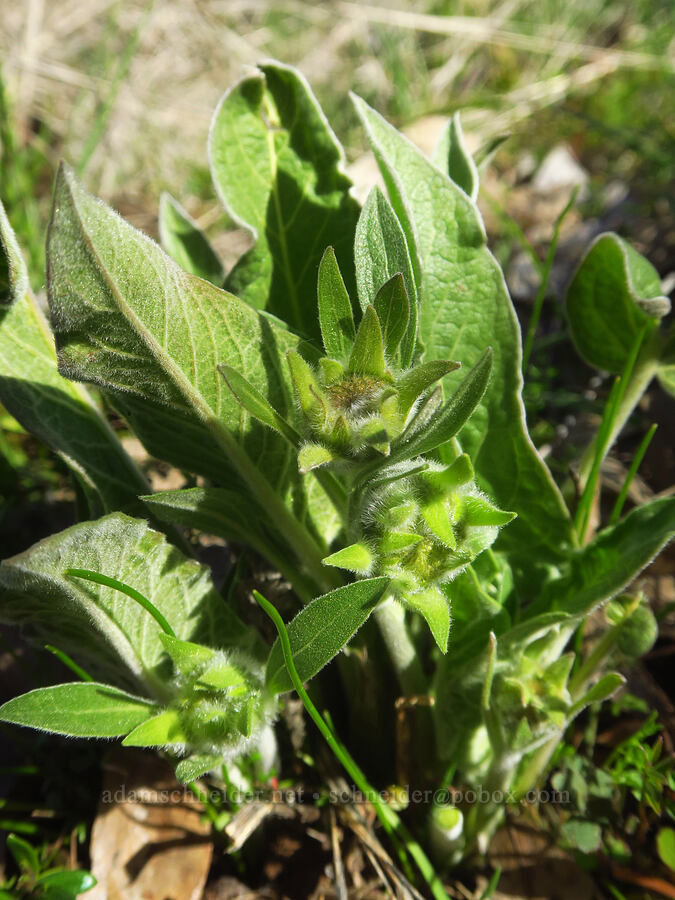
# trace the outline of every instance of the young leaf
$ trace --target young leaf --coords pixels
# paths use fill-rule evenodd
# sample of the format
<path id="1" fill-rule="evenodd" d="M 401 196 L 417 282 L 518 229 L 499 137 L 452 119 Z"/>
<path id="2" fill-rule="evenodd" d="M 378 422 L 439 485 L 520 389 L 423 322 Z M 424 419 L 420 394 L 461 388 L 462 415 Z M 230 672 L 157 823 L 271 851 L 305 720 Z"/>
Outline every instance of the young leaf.
<path id="1" fill-rule="evenodd" d="M 402 273 L 398 273 L 386 282 L 378 291 L 374 301 L 374 307 L 382 326 L 385 353 L 388 359 L 398 360 L 400 356 L 398 352 L 401 341 L 406 333 L 410 317 L 410 305 Z"/>
<path id="2" fill-rule="evenodd" d="M 390 199 L 405 233 L 418 285 L 423 271 L 419 332 L 427 360 L 457 357 L 465 367 L 475 363 L 483 347 L 490 345 L 494 348 L 494 375 L 480 407 L 462 430 L 460 442 L 473 461 L 479 480 L 488 485 L 497 505 L 518 512 L 518 519 L 500 535 L 500 545 L 521 556 L 525 575 L 542 556 L 558 558 L 574 540 L 569 513 L 555 484 L 527 434 L 522 396 L 520 331 L 500 268 L 486 246 L 486 236 L 478 210 L 469 197 L 396 130 L 358 98 L 354 100 L 365 127 L 386 184 Z"/>
<path id="3" fill-rule="evenodd" d="M 445 654 L 447 649 L 451 618 L 449 605 L 444 595 L 439 589 L 433 587 L 419 593 L 411 594 L 406 596 L 406 604 L 416 610 L 424 617 L 441 652 Z"/>
<path id="4" fill-rule="evenodd" d="M 417 399 L 436 382 L 452 371 L 460 367 L 460 363 L 443 360 L 432 360 L 417 365 L 397 381 L 399 412 L 405 418 Z"/>
<path id="5" fill-rule="evenodd" d="M 178 711 L 174 709 L 167 709 L 139 724 L 122 741 L 123 746 L 147 747 L 189 743 L 188 738 L 183 729 Z"/>
<path id="6" fill-rule="evenodd" d="M 322 466 L 334 460 L 335 457 L 332 451 L 320 444 L 314 443 L 305 443 L 300 450 L 298 456 L 298 461 L 299 471 L 304 474 L 314 469 Z"/>
<path id="7" fill-rule="evenodd" d="M 256 419 L 279 433 L 295 447 L 300 443 L 300 436 L 286 420 L 275 411 L 267 400 L 235 369 L 227 365 L 220 365 L 218 369 L 235 397 L 245 410 Z"/>
<path id="8" fill-rule="evenodd" d="M 238 82 L 222 99 L 212 119 L 209 146 L 211 173 L 223 204 L 231 216 L 254 234 L 255 246 L 239 260 L 227 279 L 227 288 L 254 307 L 264 308 L 288 322 L 291 326 L 316 338 L 320 338 L 314 301 L 316 270 L 326 245 L 333 246 L 349 291 L 353 292 L 354 274 L 352 250 L 358 207 L 349 194 L 351 184 L 343 170 L 344 154 L 305 80 L 296 70 L 278 63 L 268 63 Z"/>
<path id="9" fill-rule="evenodd" d="M 165 192 L 161 195 L 159 207 L 159 236 L 164 249 L 185 271 L 202 278 L 220 287 L 223 283 L 224 275 L 222 264 L 205 236 L 197 224 L 179 203 L 169 193 Z"/>
<path id="10" fill-rule="evenodd" d="M 601 369 L 620 374 L 642 328 L 655 329 L 660 319 L 670 311 L 670 300 L 662 294 L 660 280 L 657 271 L 623 239 L 611 233 L 599 236 L 593 243 L 580 264 L 568 288 L 566 304 L 572 337 L 579 353 L 589 364 Z"/>
<path id="11" fill-rule="evenodd" d="M 472 201 L 476 201 L 479 189 L 479 174 L 475 163 L 466 146 L 462 129 L 459 111 L 450 118 L 434 152 L 433 159 L 434 164 L 443 172 L 470 197 Z"/>
<path id="12" fill-rule="evenodd" d="M 84 870 L 63 870 L 59 871 L 49 871 L 42 874 L 37 878 L 36 883 L 41 889 L 40 896 L 47 900 L 70 900 L 91 889 L 97 884 L 97 880 L 91 873 Z"/>
<path id="13" fill-rule="evenodd" d="M 573 554 L 563 577 L 551 581 L 543 590 L 539 598 L 528 610 L 528 614 L 535 614 L 541 610 L 561 610 L 574 616 L 586 616 L 596 607 L 617 594 L 628 585 L 675 534 L 675 498 L 665 498 L 654 500 L 633 510 L 619 523 L 602 531 L 591 543 Z"/>
<path id="14" fill-rule="evenodd" d="M 440 409 L 414 437 L 393 452 L 390 460 L 391 464 L 425 454 L 454 437 L 463 427 L 478 405 L 486 390 L 490 377 L 493 352 L 488 348 L 444 406 Z"/>
<path id="15" fill-rule="evenodd" d="M 22 872 L 36 874 L 40 869 L 40 862 L 37 852 L 33 846 L 25 840 L 17 835 L 11 834 L 7 836 L 7 847 L 10 851 L 17 865 Z"/>
<path id="16" fill-rule="evenodd" d="M 298 613 L 288 626 L 293 658 L 302 682 L 309 680 L 329 662 L 346 645 L 372 612 L 389 582 L 389 578 L 379 577 L 354 582 L 315 599 Z M 271 650 L 267 665 L 266 684 L 274 692 L 281 693 L 292 689 L 292 684 L 287 672 L 280 643 L 278 638 Z"/>
<path id="17" fill-rule="evenodd" d="M 343 362 L 347 361 L 356 334 L 350 298 L 341 275 L 334 249 L 327 246 L 319 265 L 317 291 L 320 326 L 324 347 L 327 355 Z"/>
<path id="18" fill-rule="evenodd" d="M 348 368 L 350 372 L 372 375 L 376 377 L 381 377 L 385 375 L 386 369 L 384 354 L 382 329 L 376 312 L 373 306 L 368 306 L 365 311 L 359 327 L 349 360 Z"/>
<path id="19" fill-rule="evenodd" d="M 124 735 L 155 714 L 156 706 L 149 701 L 108 685 L 92 682 L 77 682 L 36 689 L 11 700 L 0 707 L 0 721 L 55 733 L 77 737 L 116 737 Z"/>
<path id="20" fill-rule="evenodd" d="M 158 634 L 158 636 L 177 671 L 183 676 L 188 677 L 196 670 L 201 669 L 212 660 L 216 651 L 203 645 L 178 639 L 165 633 Z"/>
<path id="21" fill-rule="evenodd" d="M 45 540 L 0 565 L 1 621 L 24 626 L 43 644 L 47 639 L 74 657 L 84 668 L 121 686 L 152 691 L 158 698 L 164 698 L 169 687 L 166 677 L 167 661 L 160 638 L 161 628 L 130 599 L 112 588 L 66 576 L 67 568 L 82 568 L 102 572 L 133 587 L 149 599 L 173 626 L 178 638 L 214 646 L 231 646 L 246 640 L 248 631 L 212 586 L 208 569 L 183 556 L 145 522 L 114 513 L 98 521 L 82 523 Z"/>
<path id="22" fill-rule="evenodd" d="M 179 782 L 184 783 L 188 783 L 195 780 L 216 767 L 222 762 L 222 757 L 217 755 L 194 755 L 180 761 L 176 767 L 176 776 Z"/>
<path id="23" fill-rule="evenodd" d="M 373 564 L 373 555 L 367 545 L 362 543 L 356 543 L 342 549 L 330 555 L 323 560 L 324 565 L 342 568 L 363 575 L 369 572 Z"/>
<path id="24" fill-rule="evenodd" d="M 364 313 L 368 305 L 373 304 L 381 288 L 397 274 L 402 276 L 407 297 L 409 310 L 408 317 L 400 351 L 400 366 L 406 368 L 412 360 L 417 334 L 417 289 L 405 235 L 396 214 L 378 186 L 371 191 L 361 212 L 356 231 L 354 254 L 356 266 L 359 301 Z"/>
<path id="25" fill-rule="evenodd" d="M 141 512 L 137 494 L 149 491 L 149 485 L 135 464 L 130 458 L 83 386 L 70 383 L 58 373 L 54 342 L 47 323 L 29 289 L 25 268 L 11 228 L 0 203 L 0 270 L 2 266 L 3 247 L 8 247 L 11 256 L 4 259 L 12 274 L 11 292 L 12 306 L 5 309 L 0 304 L 0 402 L 25 428 L 57 452 L 71 468 L 84 492 L 91 517 L 121 508 L 131 512 Z"/>
<path id="26" fill-rule="evenodd" d="M 625 684 L 626 680 L 620 673 L 607 673 L 598 680 L 573 706 L 569 714 L 574 716 L 591 704 L 602 702 L 612 696 L 619 688 Z"/>

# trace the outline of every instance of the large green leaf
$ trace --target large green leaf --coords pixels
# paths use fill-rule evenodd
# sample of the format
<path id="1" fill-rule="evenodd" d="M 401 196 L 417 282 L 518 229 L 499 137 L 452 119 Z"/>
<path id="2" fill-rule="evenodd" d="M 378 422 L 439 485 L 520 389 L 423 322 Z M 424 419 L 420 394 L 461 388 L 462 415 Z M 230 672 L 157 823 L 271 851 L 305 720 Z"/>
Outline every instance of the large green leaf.
<path id="1" fill-rule="evenodd" d="M 94 682 L 77 682 L 36 689 L 9 701 L 0 708 L 0 721 L 30 727 L 49 732 L 78 737 L 116 737 L 124 735 L 154 715 L 156 708 L 151 702 L 111 686 Z"/>
<path id="2" fill-rule="evenodd" d="M 95 516 L 120 508 L 133 512 L 142 509 L 136 495 L 147 491 L 149 486 L 141 473 L 129 457 L 84 387 L 70 383 L 58 373 L 54 343 L 50 330 L 29 289 L 25 268 L 10 226 L 0 203 L 0 259 L 3 245 L 11 250 L 11 270 L 13 274 L 11 287 L 12 305 L 0 310 L 0 401 L 23 426 L 61 455 L 75 473 L 87 499 L 90 515 Z"/>
<path id="3" fill-rule="evenodd" d="M 385 576 L 357 581 L 316 598 L 299 612 L 288 625 L 288 631 L 294 663 L 302 681 L 307 681 L 320 671 L 349 641 L 366 620 L 378 602 L 389 581 Z M 292 690 L 292 683 L 285 666 L 281 645 L 278 638 L 271 650 L 267 665 L 266 684 L 277 693 Z"/>
<path id="4" fill-rule="evenodd" d="M 501 545 L 522 556 L 525 566 L 544 557 L 559 556 L 574 539 L 569 514 L 551 476 L 528 436 L 521 394 L 522 389 L 520 328 L 500 269 L 486 245 L 486 234 L 477 208 L 466 193 L 362 100 L 354 99 L 366 129 L 395 210 L 405 232 L 420 292 L 420 334 L 428 359 L 458 359 L 466 368 L 473 365 L 488 345 L 494 348 L 493 375 L 484 399 L 459 436 L 463 448 L 471 456 L 480 482 L 502 508 L 515 510 L 519 517 L 500 537 Z M 445 381 L 448 390 L 459 378 L 452 374 Z"/>
<path id="5" fill-rule="evenodd" d="M 259 71 L 244 78 L 225 94 L 215 113 L 211 128 L 209 151 L 213 180 L 229 214 L 252 232 L 256 244 L 236 265 L 228 278 L 227 287 L 255 307 L 265 308 L 302 332 L 320 338 L 316 312 L 316 271 L 326 246 L 333 246 L 348 290 L 354 296 L 353 240 L 359 207 L 349 194 L 350 182 L 342 169 L 345 156 L 304 78 L 295 70 L 277 63 L 261 65 Z"/>
<path id="6" fill-rule="evenodd" d="M 164 191 L 160 199 L 158 224 L 161 243 L 166 252 L 186 271 L 221 286 L 224 279 L 224 273 L 222 265 L 206 237 L 197 224 L 174 198 Z"/>
<path id="7" fill-rule="evenodd" d="M 229 389 L 216 368 L 222 363 L 235 367 L 282 415 L 292 408 L 290 377 L 284 356 L 287 350 L 299 346 L 299 339 L 275 321 L 222 290 L 182 270 L 159 247 L 86 192 L 68 169 L 60 168 L 48 241 L 48 288 L 60 370 L 69 378 L 94 382 L 108 390 L 152 454 L 194 471 L 226 482 L 235 478 L 253 494 L 297 547 L 307 546 L 306 535 L 300 523 L 307 502 L 291 449 L 283 438 L 251 419 Z M 280 497 L 294 500 L 294 515 L 287 512 Z M 318 516 L 324 514 L 327 501 L 318 507 Z"/>
<path id="8" fill-rule="evenodd" d="M 161 629 L 153 617 L 127 596 L 111 588 L 64 575 L 68 568 L 88 569 L 119 580 L 146 596 L 168 621 L 178 638 L 217 647 L 249 643 L 249 632 L 214 589 L 207 568 L 187 559 L 144 521 L 114 513 L 95 522 L 81 523 L 45 540 L 0 565 L 0 621 L 27 627 L 31 636 L 65 650 L 88 670 L 120 686 L 151 691 L 161 699 L 167 692 L 166 666 L 168 662 L 159 636 Z"/>
<path id="9" fill-rule="evenodd" d="M 563 577 L 550 582 L 531 609 L 532 613 L 545 610 L 559 610 L 575 616 L 585 616 L 595 607 L 617 594 L 629 584 L 675 534 L 675 498 L 656 499 L 633 510 L 617 525 L 604 530 L 589 544 L 573 554 Z"/>
<path id="10" fill-rule="evenodd" d="M 649 330 L 657 328 L 659 319 L 670 311 L 670 301 L 663 295 L 659 275 L 651 264 L 618 235 L 608 233 L 599 236 L 590 247 L 579 266 L 568 288 L 566 306 L 572 337 L 579 353 L 589 364 L 601 369 L 620 374 L 641 330 L 645 327 Z"/>

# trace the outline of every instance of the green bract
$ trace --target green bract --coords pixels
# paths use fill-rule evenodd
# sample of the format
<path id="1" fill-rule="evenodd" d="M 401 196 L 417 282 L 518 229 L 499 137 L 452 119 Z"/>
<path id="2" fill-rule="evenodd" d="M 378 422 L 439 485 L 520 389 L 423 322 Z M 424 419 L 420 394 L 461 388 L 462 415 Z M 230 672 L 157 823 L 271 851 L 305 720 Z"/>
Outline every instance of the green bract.
<path id="1" fill-rule="evenodd" d="M 81 522 L 0 564 L 0 619 L 53 646 L 83 681 L 34 690 L 0 708 L 3 721 L 83 737 L 122 737 L 127 745 L 162 747 L 186 782 L 227 764 L 242 777 L 241 757 L 255 749 L 276 765 L 272 729 L 282 694 L 318 677 L 326 706 L 348 700 L 349 746 L 382 787 L 395 779 L 393 686 L 423 712 L 408 754 L 413 785 L 441 787 L 451 767 L 454 781 L 498 793 L 526 793 L 542 778 L 564 730 L 582 708 L 610 696 L 624 680 L 610 669 L 647 651 L 656 637 L 656 623 L 645 599 L 631 595 L 630 584 L 675 532 L 675 499 L 663 496 L 621 515 L 630 478 L 609 520 L 594 533 L 591 512 L 603 459 L 654 375 L 670 390 L 675 357 L 673 329 L 661 323 L 668 306 L 653 268 L 617 236 L 604 235 L 592 246 L 571 283 L 566 303 L 574 342 L 587 362 L 618 374 L 600 431 L 577 465 L 581 498 L 566 501 L 530 438 L 524 416 L 521 334 L 500 268 L 489 250 L 478 207 L 479 172 L 465 145 L 458 116 L 452 119 L 431 161 L 359 98 L 353 100 L 378 163 L 385 189 L 374 187 L 360 210 L 343 167 L 344 153 L 304 79 L 290 67 L 268 62 L 227 92 L 214 116 L 208 149 L 216 191 L 232 217 L 250 231 L 254 243 L 229 272 L 181 204 L 164 194 L 160 208 L 161 248 L 92 196 L 65 165 L 58 173 L 48 243 L 49 326 L 31 292 L 17 241 L 0 207 L 0 403 L 67 462 L 77 482 Z M 297 609 L 273 646 L 213 586 L 209 570 L 195 558 L 195 529 L 253 550 L 284 576 L 297 597 Z M 493 801 L 464 808 L 430 809 L 429 844 L 441 868 L 485 846 L 504 808 Z M 98 397 L 123 417 L 150 454 L 189 474 L 191 487 L 154 493 L 109 426 Z M 605 633 L 590 651 L 574 637 L 592 611 L 626 591 L 608 610 Z M 414 855 L 436 898 L 443 895 L 418 844 Z M 349 759 L 332 727 L 320 729 L 342 761 Z M 396 813 L 378 804 L 378 814 L 387 829 Z M 320 673 L 337 656 L 334 678 Z"/>

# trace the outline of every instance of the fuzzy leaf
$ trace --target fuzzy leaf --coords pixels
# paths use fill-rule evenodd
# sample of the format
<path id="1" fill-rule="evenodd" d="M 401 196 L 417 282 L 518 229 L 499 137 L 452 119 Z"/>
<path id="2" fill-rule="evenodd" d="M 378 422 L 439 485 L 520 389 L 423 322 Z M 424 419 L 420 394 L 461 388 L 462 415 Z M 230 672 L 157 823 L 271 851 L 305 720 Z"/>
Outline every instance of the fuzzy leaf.
<path id="1" fill-rule="evenodd" d="M 424 617 L 441 652 L 445 654 L 447 649 L 451 618 L 449 605 L 444 595 L 436 588 L 431 588 L 423 592 L 407 595 L 405 599 L 406 604 L 417 611 Z"/>
<path id="2" fill-rule="evenodd" d="M 149 489 L 148 483 L 126 452 L 85 388 L 71 383 L 58 374 L 54 342 L 48 325 L 29 289 L 24 265 L 13 233 L 0 203 L 0 260 L 6 245 L 11 255 L 12 289 L 12 306 L 4 309 L 0 304 L 0 402 L 29 431 L 57 452 L 71 468 L 85 495 L 91 516 L 121 508 L 134 513 L 142 510 L 136 496 Z"/>
<path id="3" fill-rule="evenodd" d="M 373 562 L 373 556 L 368 546 L 362 543 L 356 543 L 342 549 L 330 555 L 323 560 L 324 565 L 342 568 L 362 575 L 368 573 L 372 566 Z"/>
<path id="4" fill-rule="evenodd" d="M 532 615 L 543 610 L 560 610 L 575 616 L 586 616 L 596 607 L 617 594 L 633 580 L 675 534 L 675 498 L 656 499 L 633 510 L 618 524 L 603 531 L 589 544 L 572 555 L 563 577 L 551 581 L 529 610 Z"/>
<path id="5" fill-rule="evenodd" d="M 133 587 L 149 599 L 165 617 L 179 638 L 215 646 L 233 646 L 247 641 L 248 630 L 213 588 L 207 568 L 185 557 L 143 521 L 114 513 L 98 521 L 81 523 L 43 541 L 0 565 L 0 621 L 28 627 L 38 641 L 54 643 L 89 671 L 123 687 L 147 690 L 162 699 L 169 688 L 166 677 L 168 662 L 159 636 L 162 630 L 155 620 L 132 600 L 114 589 L 63 574 L 69 568 L 84 568 L 105 574 Z"/>
<path id="6" fill-rule="evenodd" d="M 460 367 L 460 363 L 443 360 L 434 360 L 416 365 L 397 381 L 399 409 L 402 416 L 406 417 L 417 399 L 436 382 L 452 371 Z"/>
<path id="7" fill-rule="evenodd" d="M 381 289 L 398 273 L 402 276 L 408 303 L 408 316 L 405 326 L 399 356 L 400 365 L 404 368 L 410 364 L 413 356 L 417 334 L 417 290 L 405 236 L 396 214 L 378 186 L 371 191 L 362 210 L 357 226 L 354 251 L 360 307 L 365 311 L 368 305 L 373 304 Z"/>
<path id="8" fill-rule="evenodd" d="M 626 680 L 620 673 L 606 673 L 572 706 L 571 715 L 575 715 L 588 706 L 592 704 L 601 702 L 612 696 L 619 688 L 625 684 Z"/>
<path id="9" fill-rule="evenodd" d="M 223 283 L 224 273 L 222 265 L 211 245 L 195 221 L 171 195 L 165 192 L 161 195 L 159 209 L 159 235 L 163 249 L 186 271 L 220 287 Z"/>
<path id="10" fill-rule="evenodd" d="M 433 161 L 441 171 L 449 175 L 450 179 L 468 195 L 475 202 L 477 198 L 479 189 L 479 174 L 475 163 L 466 146 L 462 129 L 459 111 L 450 118 L 434 152 Z"/>
<path id="11" fill-rule="evenodd" d="M 457 357 L 465 367 L 474 365 L 486 345 L 494 348 L 493 378 L 480 406 L 458 436 L 463 449 L 471 456 L 480 482 L 500 507 L 517 511 L 518 519 L 500 535 L 500 545 L 521 556 L 525 573 L 543 556 L 559 558 L 573 542 L 572 523 L 562 497 L 528 436 L 522 400 L 521 347 L 519 326 L 499 266 L 487 248 L 484 228 L 477 208 L 468 196 L 404 137 L 357 97 L 357 109 L 365 126 L 393 206 L 404 231 L 418 285 L 422 285 L 419 302 L 420 316 L 419 334 L 428 360 Z"/>
<path id="12" fill-rule="evenodd" d="M 567 292 L 567 314 L 573 339 L 579 353 L 589 364 L 601 369 L 621 374 L 641 328 L 656 328 L 660 317 L 666 315 L 670 309 L 670 301 L 662 293 L 660 280 L 657 271 L 623 239 L 611 233 L 599 236 L 590 247 L 577 270 Z"/>
<path id="13" fill-rule="evenodd" d="M 216 767 L 222 762 L 222 757 L 217 755 L 194 755 L 180 761 L 176 767 L 176 776 L 179 782 L 184 783 L 188 783 L 195 780 Z"/>
<path id="14" fill-rule="evenodd" d="M 295 446 L 299 443 L 300 437 L 293 427 L 281 416 L 276 412 L 270 404 L 236 369 L 226 365 L 220 365 L 218 369 L 235 397 L 245 410 L 256 419 L 279 433 Z"/>
<path id="15" fill-rule="evenodd" d="M 197 643 L 180 640 L 165 633 L 160 633 L 159 637 L 176 670 L 184 677 L 189 677 L 191 673 L 202 668 L 211 661 L 216 651 Z"/>
<path id="16" fill-rule="evenodd" d="M 183 731 L 178 711 L 173 709 L 167 709 L 141 723 L 130 732 L 122 742 L 123 746 L 149 747 L 188 743 L 188 738 Z"/>
<path id="17" fill-rule="evenodd" d="M 484 394 L 489 381 L 492 364 L 492 350 L 488 348 L 473 368 L 466 376 L 458 388 L 443 407 L 435 413 L 422 429 L 409 441 L 396 449 L 391 458 L 391 463 L 398 462 L 425 454 L 454 437 L 465 424 L 476 408 Z"/>
<path id="18" fill-rule="evenodd" d="M 379 577 L 355 582 L 314 599 L 287 625 L 295 665 L 302 681 L 307 681 L 320 671 L 351 639 L 373 610 L 389 582 L 389 578 Z M 286 669 L 280 643 L 278 638 L 271 650 L 267 665 L 266 685 L 278 694 L 292 689 L 292 684 Z"/>
<path id="19" fill-rule="evenodd" d="M 514 519 L 515 513 L 500 510 L 487 501 L 476 497 L 467 497 L 463 504 L 463 510 L 466 524 L 470 526 L 488 526 L 501 527 L 506 525 Z"/>
<path id="20" fill-rule="evenodd" d="M 374 306 L 382 327 L 385 353 L 388 359 L 393 360 L 402 365 L 399 346 L 406 333 L 410 318 L 410 305 L 403 276 L 399 273 L 395 275 L 379 289 L 375 298 Z"/>
<path id="21" fill-rule="evenodd" d="M 278 63 L 268 63 L 238 82 L 222 99 L 214 115 L 210 132 L 209 155 L 212 175 L 223 204 L 231 216 L 254 234 L 255 246 L 239 260 L 227 279 L 227 288 L 253 306 L 265 309 L 312 337 L 320 337 L 314 301 L 316 269 L 326 246 L 333 246 L 349 291 L 355 287 L 352 248 L 359 207 L 349 194 L 351 184 L 343 170 L 344 154 L 305 80 L 296 70 Z"/>
<path id="22" fill-rule="evenodd" d="M 327 355 L 343 362 L 347 361 L 356 333 L 351 302 L 344 283 L 333 248 L 329 246 L 324 253 L 319 266 L 317 290 L 320 326 L 324 347 Z"/>
<path id="23" fill-rule="evenodd" d="M 335 457 L 332 451 L 322 445 L 314 443 L 307 443 L 302 446 L 298 455 L 298 464 L 300 472 L 304 474 L 314 469 L 333 461 Z"/>
<path id="24" fill-rule="evenodd" d="M 373 306 L 368 306 L 365 311 L 359 327 L 349 361 L 348 368 L 350 372 L 373 375 L 381 378 L 386 372 L 382 331 L 377 314 Z"/>
<path id="25" fill-rule="evenodd" d="M 292 392 L 284 355 L 287 349 L 297 346 L 300 340 L 267 316 L 261 316 L 240 300 L 179 268 L 159 247 L 86 192 L 68 169 L 60 168 L 48 241 L 48 288 L 61 372 L 69 378 L 94 382 L 110 392 L 151 454 L 221 481 L 231 477 L 268 498 L 270 489 L 252 462 L 283 492 L 294 477 L 297 490 L 304 490 L 291 459 L 292 450 L 288 443 L 247 416 L 217 371 L 218 364 L 231 364 L 283 416 L 292 406 Z"/>
<path id="26" fill-rule="evenodd" d="M 156 708 L 150 701 L 130 694 L 109 685 L 92 682 L 77 682 L 36 689 L 9 701 L 0 708 L 0 721 L 33 728 L 44 731 L 78 737 L 117 737 L 125 734 L 152 716 Z"/>

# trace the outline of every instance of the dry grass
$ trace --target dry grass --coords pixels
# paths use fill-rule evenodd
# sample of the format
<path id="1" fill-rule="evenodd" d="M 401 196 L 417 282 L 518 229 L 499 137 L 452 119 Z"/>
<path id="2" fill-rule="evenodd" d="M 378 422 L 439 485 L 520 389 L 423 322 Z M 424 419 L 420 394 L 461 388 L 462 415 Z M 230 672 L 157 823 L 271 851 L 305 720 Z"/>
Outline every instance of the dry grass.
<path id="1" fill-rule="evenodd" d="M 151 9 L 139 0 L 0 0 L 3 24 L 0 43 L 5 78 L 25 135 L 35 120 L 45 123 L 58 138 L 58 152 L 73 162 L 80 160 L 96 123 L 114 95 L 103 133 L 86 170 L 88 185 L 107 198 L 123 199 L 132 208 L 152 207 L 162 186 L 182 195 L 190 172 L 205 162 L 205 141 L 211 114 L 223 90 L 255 62 L 270 55 L 300 66 L 345 131 L 350 123 L 343 96 L 349 88 L 357 90 L 399 120 L 476 102 L 466 121 L 471 130 L 484 137 L 509 128 L 542 107 L 558 102 L 572 91 L 588 90 L 619 67 L 672 67 L 672 61 L 640 51 L 642 32 L 630 21 L 629 4 L 596 0 L 568 0 L 561 20 L 559 4 L 552 4 L 548 18 L 545 5 L 522 0 L 480 0 L 444 4 L 458 13 L 452 16 L 429 15 L 430 0 L 367 4 L 343 2 L 308 3 L 301 0 L 156 0 Z M 480 107 L 480 91 L 505 69 L 509 74 L 498 112 Z M 123 51 L 137 28 L 140 36 L 129 66 L 116 89 Z M 621 31 L 621 46 L 602 47 L 616 31 Z"/>

